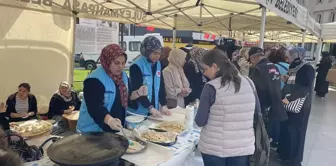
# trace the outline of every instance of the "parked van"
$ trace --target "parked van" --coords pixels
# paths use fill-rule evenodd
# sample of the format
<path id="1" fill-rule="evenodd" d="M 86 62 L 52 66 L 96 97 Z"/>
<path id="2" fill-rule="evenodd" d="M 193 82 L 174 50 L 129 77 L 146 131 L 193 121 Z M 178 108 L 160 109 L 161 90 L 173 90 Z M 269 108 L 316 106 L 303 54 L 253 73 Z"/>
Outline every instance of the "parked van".
<path id="1" fill-rule="evenodd" d="M 135 57 L 137 57 L 140 53 L 141 42 L 147 37 L 149 36 L 153 36 L 157 37 L 160 41 L 162 45 L 164 44 L 163 41 L 163 37 L 158 33 L 148 33 L 150 34 L 146 34 L 143 36 L 124 36 L 124 40 L 122 46 L 120 42 L 120 44 L 123 48 L 128 56 L 126 64 L 126 68 L 128 68 L 132 63 Z M 82 53 L 81 57 L 80 58 L 80 67 L 83 67 L 88 70 L 95 69 L 97 66 L 97 61 L 100 55 L 100 53 Z"/>

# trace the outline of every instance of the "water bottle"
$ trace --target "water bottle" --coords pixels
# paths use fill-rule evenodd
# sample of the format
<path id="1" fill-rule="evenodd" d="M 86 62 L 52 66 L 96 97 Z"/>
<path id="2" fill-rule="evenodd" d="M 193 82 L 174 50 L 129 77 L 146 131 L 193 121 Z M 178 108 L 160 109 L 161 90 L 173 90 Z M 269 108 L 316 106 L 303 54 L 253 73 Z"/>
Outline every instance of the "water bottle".
<path id="1" fill-rule="evenodd" d="M 190 131 L 193 127 L 194 119 L 194 106 L 192 105 L 188 105 L 186 108 L 187 112 L 186 113 L 186 119 L 185 123 L 186 127 L 190 129 Z"/>

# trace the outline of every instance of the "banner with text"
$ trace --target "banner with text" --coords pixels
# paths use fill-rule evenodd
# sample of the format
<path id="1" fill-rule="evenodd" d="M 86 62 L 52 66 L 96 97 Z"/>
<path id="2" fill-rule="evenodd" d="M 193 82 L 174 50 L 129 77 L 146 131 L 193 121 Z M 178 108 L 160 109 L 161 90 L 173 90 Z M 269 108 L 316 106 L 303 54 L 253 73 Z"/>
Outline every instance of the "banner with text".
<path id="1" fill-rule="evenodd" d="M 270 9 L 270 11 L 275 13 L 281 17 L 291 22 L 296 25 L 302 29 L 307 29 L 315 35 L 320 37 L 320 28 L 319 24 L 314 21 L 308 14 L 308 10 L 304 7 L 298 4 L 296 0 L 255 0 L 258 2 L 262 5 L 269 9 Z"/>
<path id="2" fill-rule="evenodd" d="M 106 21 L 97 20 L 89 19 L 83 19 L 79 18 L 81 19 L 77 19 L 76 31 L 75 46 L 75 52 L 78 53 L 100 53 L 101 51 L 106 45 L 114 43 L 117 44 L 119 43 L 119 23 Z"/>

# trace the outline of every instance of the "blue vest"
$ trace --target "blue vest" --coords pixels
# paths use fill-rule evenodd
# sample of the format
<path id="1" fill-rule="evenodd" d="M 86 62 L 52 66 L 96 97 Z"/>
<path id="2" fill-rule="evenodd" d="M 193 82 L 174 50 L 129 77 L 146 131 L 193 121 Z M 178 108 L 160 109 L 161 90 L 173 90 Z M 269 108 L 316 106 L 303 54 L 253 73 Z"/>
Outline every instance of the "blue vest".
<path id="1" fill-rule="evenodd" d="M 153 83 L 152 68 L 152 63 L 148 62 L 148 60 L 143 56 L 142 56 L 135 60 L 135 61 L 133 65 L 137 65 L 140 69 L 143 75 L 143 85 L 147 85 L 148 89 L 148 94 L 147 96 L 149 101 L 151 102 L 152 100 L 152 88 L 154 83 L 155 99 L 155 103 L 154 107 L 159 110 L 159 93 L 160 85 L 161 69 L 161 65 L 159 61 L 157 62 L 156 63 L 156 70 L 154 78 L 154 82 Z M 129 108 L 128 109 L 128 113 L 131 114 L 136 114 L 140 115 L 147 116 L 149 111 L 148 109 L 143 107 L 140 103 L 137 103 L 137 110 Z M 131 81 L 136 81 L 138 80 L 133 80 L 130 77 Z"/>
<path id="2" fill-rule="evenodd" d="M 279 62 L 279 64 L 275 64 L 279 71 L 280 75 L 286 75 L 288 74 L 289 64 L 284 62 Z M 281 79 L 281 89 L 283 89 L 285 85 L 285 84 Z"/>
<path id="3" fill-rule="evenodd" d="M 113 105 L 115 99 L 116 91 L 117 90 L 114 82 L 111 78 L 105 71 L 102 67 L 103 66 L 100 66 L 90 74 L 87 78 L 96 78 L 103 84 L 105 88 L 104 101 L 104 107 L 109 111 L 110 111 Z M 99 125 L 94 122 L 93 118 L 89 115 L 86 103 L 85 104 L 85 99 L 83 99 L 81 104 L 79 118 L 77 124 L 77 128 L 78 132 L 103 132 L 103 131 L 99 126 Z M 123 74 L 122 72 L 123 76 L 124 83 L 128 86 L 128 79 L 127 75 L 124 71 Z M 116 111 L 120 111 L 118 110 L 113 110 Z"/>

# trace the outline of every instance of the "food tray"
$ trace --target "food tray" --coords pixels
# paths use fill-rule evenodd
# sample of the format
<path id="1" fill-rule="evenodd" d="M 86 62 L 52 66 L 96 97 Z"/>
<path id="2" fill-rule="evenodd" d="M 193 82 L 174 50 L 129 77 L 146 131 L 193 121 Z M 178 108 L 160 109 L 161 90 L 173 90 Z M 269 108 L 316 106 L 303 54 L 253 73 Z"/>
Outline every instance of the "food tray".
<path id="1" fill-rule="evenodd" d="M 130 152 L 126 151 L 126 154 L 135 154 L 143 152 L 147 147 L 147 143 L 144 141 L 136 137 L 133 139 L 131 140 L 134 141 L 135 141 L 139 143 L 145 147 L 140 150 L 135 152 Z"/>
<path id="2" fill-rule="evenodd" d="M 143 135 L 144 133 L 149 131 L 150 129 L 148 127 L 144 126 L 142 127 L 134 130 L 135 134 L 135 138 L 136 137 L 139 139 L 144 141 L 153 143 L 164 146 L 169 146 L 174 145 L 177 141 L 177 133 L 173 132 L 168 132 L 156 129 L 157 130 L 153 130 L 151 131 L 159 132 L 163 132 L 168 133 L 166 134 L 171 136 L 169 137 L 175 137 L 171 140 L 173 141 L 167 142 L 158 142 L 145 139 L 147 138 L 142 137 L 142 133 Z"/>
<path id="3" fill-rule="evenodd" d="M 15 123 L 17 122 L 10 123 L 11 129 L 12 130 L 15 132 L 16 132 L 22 136 L 23 137 L 33 137 L 37 136 L 42 135 L 49 132 L 50 133 L 52 129 L 53 125 L 51 123 L 44 121 L 42 122 L 48 125 L 47 126 L 48 128 L 44 130 L 42 130 L 38 132 L 33 133 L 31 132 L 23 133 L 17 130 L 14 126 L 26 126 L 35 125 L 33 124 L 41 121 L 35 120 L 30 120 L 32 121 L 21 122 Z"/>
<path id="4" fill-rule="evenodd" d="M 169 131 L 159 127 L 161 123 L 167 123 L 165 122 L 161 122 L 157 124 L 152 124 L 148 127 L 152 130 L 153 130 L 161 132 L 175 132 L 173 131 Z M 178 135 L 182 135 L 188 132 L 189 128 L 188 128 L 183 124 L 179 122 L 174 122 L 175 123 L 180 123 L 183 127 L 182 131 L 181 132 L 177 132 L 175 131 Z M 171 122 L 173 123 L 173 121 Z"/>

